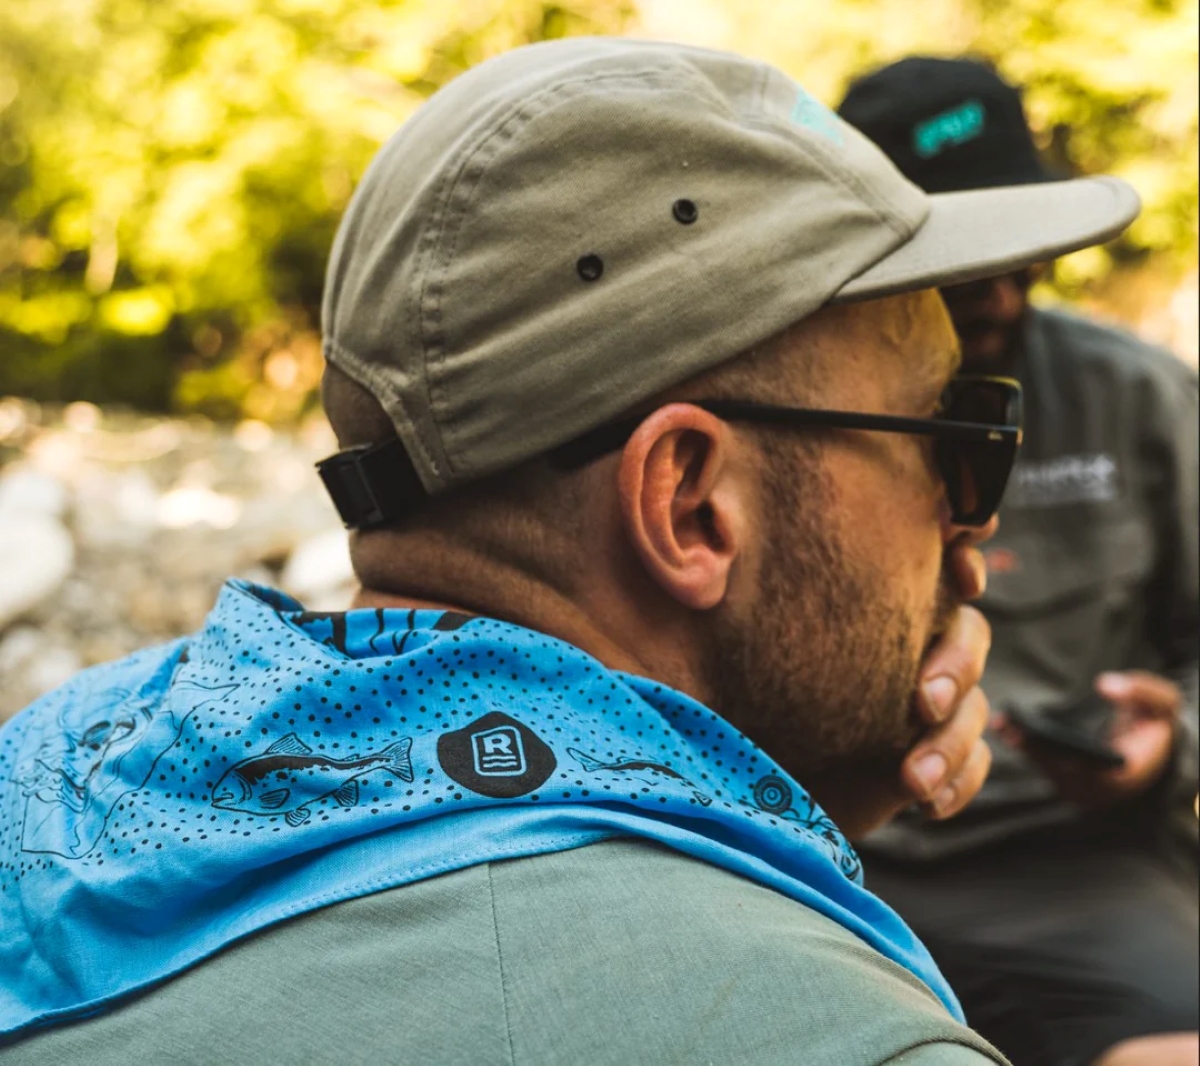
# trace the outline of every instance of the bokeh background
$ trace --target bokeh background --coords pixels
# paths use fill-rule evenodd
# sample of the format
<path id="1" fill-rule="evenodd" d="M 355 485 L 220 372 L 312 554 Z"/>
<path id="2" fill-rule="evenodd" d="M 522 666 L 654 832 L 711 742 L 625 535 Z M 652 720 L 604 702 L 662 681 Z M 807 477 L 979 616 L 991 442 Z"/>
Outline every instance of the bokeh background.
<path id="1" fill-rule="evenodd" d="M 359 176 L 381 142 L 435 89 L 487 56 L 539 39 L 593 33 L 644 35 L 736 50 L 776 63 L 832 105 L 855 74 L 911 52 L 980 55 L 1026 89 L 1027 108 L 1041 148 L 1065 172 L 1121 174 L 1139 188 L 1146 210 L 1119 242 L 1060 260 L 1040 298 L 1072 301 L 1197 360 L 1197 1 L 1191 0 L 351 0 L 8 0 L 0 9 L 0 718 L 77 669 L 196 626 L 228 573 L 282 585 L 324 606 L 344 602 L 348 583 L 343 538 L 310 467 L 333 444 L 315 401 L 321 368 L 318 316 L 324 262 L 337 222 Z"/>

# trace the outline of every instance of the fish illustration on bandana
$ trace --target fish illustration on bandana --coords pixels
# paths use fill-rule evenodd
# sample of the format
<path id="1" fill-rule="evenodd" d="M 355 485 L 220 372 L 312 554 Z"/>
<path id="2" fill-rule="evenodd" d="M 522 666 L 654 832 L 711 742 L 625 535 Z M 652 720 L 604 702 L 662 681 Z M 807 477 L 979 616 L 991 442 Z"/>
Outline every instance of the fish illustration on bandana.
<path id="1" fill-rule="evenodd" d="M 240 687 L 235 683 L 210 686 L 186 680 L 176 684 L 176 701 L 162 701 L 155 688 L 186 662 L 186 650 L 166 661 L 156 676 L 139 688 L 107 683 L 104 669 L 81 675 L 63 691 L 62 704 L 55 719 L 36 723 L 28 732 L 13 775 L 25 801 L 21 824 L 21 849 L 28 853 L 57 855 L 65 859 L 81 859 L 90 854 L 104 836 L 113 812 L 130 793 L 145 787 L 159 759 L 177 742 L 189 717 L 198 711 L 223 702 Z"/>
<path id="2" fill-rule="evenodd" d="M 567 752 L 578 762 L 583 770 L 589 773 L 602 772 L 609 772 L 623 775 L 637 779 L 652 787 L 659 787 L 665 782 L 670 782 L 691 790 L 695 799 L 703 806 L 709 806 L 712 802 L 712 798 L 699 790 L 695 784 L 669 766 L 645 760 L 631 759 L 605 763 L 574 748 L 568 748 Z"/>
<path id="3" fill-rule="evenodd" d="M 379 770 L 392 774 L 405 782 L 412 782 L 411 738 L 403 738 L 375 754 L 341 760 L 316 753 L 294 733 L 289 733 L 261 753 L 237 763 L 224 774 L 212 790 L 211 806 L 221 809 L 262 816 L 284 816 L 289 826 L 298 827 L 311 817 L 310 805 L 329 797 L 344 808 L 356 806 L 359 798 L 359 779 Z"/>
<path id="4" fill-rule="evenodd" d="M 854 881 L 861 877 L 861 862 L 856 852 L 829 817 L 820 809 L 807 792 L 796 798 L 790 784 L 778 774 L 768 774 L 758 780 L 753 787 L 753 802 L 741 799 L 743 805 L 800 825 L 807 829 L 838 865 L 843 874 Z M 804 813 L 795 808 L 798 802 Z"/>

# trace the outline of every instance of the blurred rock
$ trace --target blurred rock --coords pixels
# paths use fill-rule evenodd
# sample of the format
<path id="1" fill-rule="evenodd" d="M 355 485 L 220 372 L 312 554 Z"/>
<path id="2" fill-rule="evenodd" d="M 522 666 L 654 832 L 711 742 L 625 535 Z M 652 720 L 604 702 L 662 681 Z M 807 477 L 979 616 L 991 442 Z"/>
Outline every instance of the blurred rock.
<path id="1" fill-rule="evenodd" d="M 160 499 L 158 509 L 158 521 L 164 527 L 176 529 L 203 524 L 221 530 L 233 528 L 240 516 L 242 508 L 241 502 L 233 497 L 202 486 L 181 486 L 171 490 Z"/>
<path id="2" fill-rule="evenodd" d="M 352 581 L 339 586 L 317 592 L 305 597 L 303 601 L 305 606 L 308 610 L 320 612 L 330 612 L 345 611 L 350 609 L 357 587 L 356 583 Z"/>
<path id="3" fill-rule="evenodd" d="M 272 587 L 279 584 L 279 579 L 273 571 L 264 566 L 255 565 L 246 568 L 237 573 L 237 577 L 241 580 L 262 586 Z"/>
<path id="4" fill-rule="evenodd" d="M 61 646 L 51 646 L 40 651 L 29 667 L 26 676 L 27 683 L 33 691 L 34 698 L 63 684 L 78 672 L 84 665 L 78 653 L 72 648 Z"/>
<path id="5" fill-rule="evenodd" d="M 238 423 L 233 431 L 233 437 L 236 443 L 247 452 L 256 453 L 268 448 L 275 436 L 269 425 L 258 420 L 247 419 Z"/>
<path id="6" fill-rule="evenodd" d="M 350 559 L 347 534 L 344 529 L 334 529 L 309 539 L 298 546 L 289 558 L 281 576 L 281 588 L 305 602 L 313 610 L 343 609 L 353 589 L 354 577 Z"/>
<path id="7" fill-rule="evenodd" d="M 75 555 L 73 541 L 63 525 L 53 516 L 23 512 L 0 514 L 0 629 L 29 612 L 57 590 L 71 571 Z"/>
<path id="8" fill-rule="evenodd" d="M 101 425 L 103 418 L 102 410 L 96 405 L 86 401 L 79 401 L 68 404 L 62 411 L 62 421 L 67 428 L 78 433 L 90 433 L 95 430 Z"/>
<path id="9" fill-rule="evenodd" d="M 23 465 L 16 465 L 6 471 L 0 479 L 0 522 L 5 514 L 29 513 L 61 518 L 66 511 L 68 500 L 67 490 L 57 478 Z"/>
<path id="10" fill-rule="evenodd" d="M 0 640 L 0 678 L 11 677 L 16 671 L 25 667 L 34 657 L 44 642 L 36 629 L 30 626 L 23 625 L 14 627 Z"/>
<path id="11" fill-rule="evenodd" d="M 29 409 L 32 405 L 15 397 L 0 398 L 0 442 L 16 441 L 20 439 L 27 430 L 33 419 L 33 412 Z"/>
<path id="12" fill-rule="evenodd" d="M 150 476 L 142 468 L 123 470 L 98 469 L 81 478 L 75 495 L 74 527 L 81 544 L 91 548 L 135 548 L 144 545 L 158 529 L 159 492 Z"/>
<path id="13" fill-rule="evenodd" d="M 43 633 L 31 626 L 20 625 L 12 628 L 0 641 L 0 676 L 5 696 L 22 706 L 69 679 L 84 665 L 77 651 L 68 645 Z"/>
<path id="14" fill-rule="evenodd" d="M 354 589 L 345 534 L 312 466 L 336 446 L 326 423 L 312 417 L 294 432 L 247 421 L 230 428 L 200 418 L 154 419 L 81 405 L 65 411 L 0 400 L 0 493 L 0 722 L 80 668 L 123 656 L 139 648 L 171 640 L 200 626 L 226 579 L 235 574 L 259 584 L 281 586 L 315 610 L 341 609 L 348 605 Z"/>
<path id="15" fill-rule="evenodd" d="M 120 658 L 136 649 L 142 643 L 126 634 L 124 641 L 119 634 L 102 633 L 95 635 L 86 635 L 79 642 L 79 652 L 85 666 L 93 665 Z"/>

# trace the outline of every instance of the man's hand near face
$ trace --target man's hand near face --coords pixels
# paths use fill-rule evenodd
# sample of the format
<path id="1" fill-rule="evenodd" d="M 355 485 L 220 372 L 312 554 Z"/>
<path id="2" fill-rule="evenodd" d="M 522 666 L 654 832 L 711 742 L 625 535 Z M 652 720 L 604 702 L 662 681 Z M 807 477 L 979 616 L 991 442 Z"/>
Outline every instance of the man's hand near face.
<path id="1" fill-rule="evenodd" d="M 991 752 L 982 736 L 989 720 L 989 702 L 979 686 L 991 640 L 991 629 L 979 610 L 965 605 L 958 607 L 949 627 L 925 658 L 915 704 L 916 712 L 929 729 L 904 759 L 901 777 L 908 794 L 931 818 L 944 819 L 960 812 L 981 789 L 991 765 Z M 956 591 L 963 600 L 973 600 L 984 592 L 986 570 L 977 545 L 994 533 L 995 522 L 976 533 L 953 543 L 947 562 Z"/>
<path id="2" fill-rule="evenodd" d="M 1109 745 L 1125 758 L 1125 766 L 1111 769 L 1097 766 L 1084 759 L 1060 754 L 1044 746 L 1002 716 L 997 716 L 996 729 L 1006 741 L 1027 754 L 1052 780 L 1063 797 L 1089 809 L 1099 810 L 1142 795 L 1162 777 L 1170 762 L 1178 720 L 1183 704 L 1182 692 L 1172 681 L 1149 672 L 1135 671 L 1104 673 L 1096 677 L 1096 692 L 1114 705 L 1116 713 Z"/>
<path id="3" fill-rule="evenodd" d="M 990 626 L 978 610 L 964 603 L 956 609 L 947 628 L 925 657 L 912 710 L 926 729 L 904 758 L 898 778 L 890 781 L 847 780 L 839 791 L 837 783 L 822 782 L 822 804 L 852 841 L 862 838 L 906 808 L 917 804 L 929 818 L 941 820 L 959 813 L 981 789 L 991 765 L 991 752 L 983 736 L 991 715 L 988 701 L 979 685 L 991 642 Z M 995 533 L 995 519 L 986 526 L 962 535 L 948 549 L 947 561 L 953 590 L 962 601 L 972 600 L 983 594 L 987 571 L 977 546 Z M 861 802 L 864 790 L 873 793 L 872 802 Z"/>

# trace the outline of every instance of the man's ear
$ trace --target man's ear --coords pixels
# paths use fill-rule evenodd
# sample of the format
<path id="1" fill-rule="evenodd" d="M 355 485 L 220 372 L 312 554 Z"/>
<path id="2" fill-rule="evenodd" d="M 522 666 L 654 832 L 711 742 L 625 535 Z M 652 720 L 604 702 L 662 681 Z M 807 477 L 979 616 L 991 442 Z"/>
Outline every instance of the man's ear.
<path id="1" fill-rule="evenodd" d="M 745 549 L 750 528 L 745 461 L 739 461 L 739 445 L 728 425 L 697 406 L 677 402 L 657 409 L 641 423 L 623 449 L 618 475 L 620 503 L 626 534 L 650 576 L 661 588 L 686 607 L 703 611 L 720 603 L 727 593 L 734 562 Z"/>

